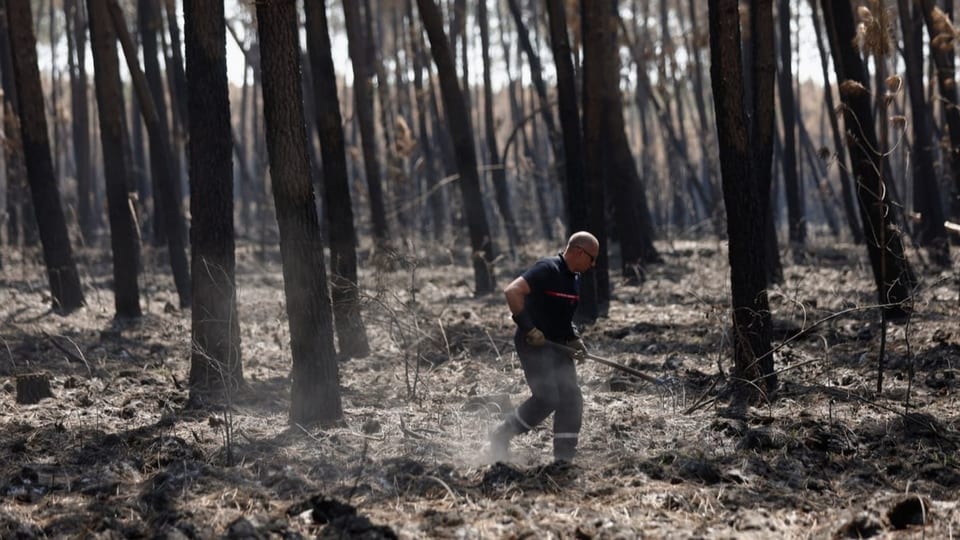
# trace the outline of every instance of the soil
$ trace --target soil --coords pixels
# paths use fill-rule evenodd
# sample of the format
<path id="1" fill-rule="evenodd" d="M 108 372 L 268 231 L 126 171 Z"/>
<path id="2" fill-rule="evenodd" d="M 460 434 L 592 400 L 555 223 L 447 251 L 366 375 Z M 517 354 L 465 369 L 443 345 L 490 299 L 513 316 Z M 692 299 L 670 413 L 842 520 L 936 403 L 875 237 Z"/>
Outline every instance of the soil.
<path id="1" fill-rule="evenodd" d="M 340 363 L 344 423 L 327 429 L 288 424 L 290 349 L 280 267 L 275 251 L 261 258 L 250 245 L 238 250 L 238 301 L 246 387 L 221 409 L 190 409 L 188 399 L 190 312 L 180 310 L 162 255 L 146 249 L 141 283 L 144 317 L 135 321 L 114 321 L 109 256 L 92 250 L 79 253 L 88 306 L 67 316 L 53 313 L 38 253 L 4 251 L 0 305 L 0 538 L 636 538 L 950 538 L 960 533 L 960 461 L 958 288 L 955 271 L 927 268 L 911 253 L 921 278 L 915 313 L 907 323 L 881 328 L 875 290 L 863 246 L 818 246 L 801 263 L 785 260 L 785 282 L 770 289 L 781 389 L 771 403 L 736 409 L 717 395 L 728 386 L 730 345 L 729 276 L 724 243 L 714 241 L 658 243 L 666 262 L 647 269 L 645 282 L 631 286 L 616 277 L 609 315 L 583 330 L 592 353 L 645 372 L 658 380 L 649 382 L 589 360 L 578 367 L 586 407 L 579 454 L 572 464 L 552 463 L 550 422 L 514 440 L 509 463 L 489 463 L 487 436 L 502 414 L 529 395 L 511 341 L 513 326 L 501 295 L 473 297 L 470 263 L 460 250 L 398 257 L 361 269 L 365 318 L 373 353 Z M 16 403 L 17 377 L 48 374 L 52 396 L 30 405 Z M 540 245 L 500 262 L 498 278 L 501 286 L 553 246 Z"/>

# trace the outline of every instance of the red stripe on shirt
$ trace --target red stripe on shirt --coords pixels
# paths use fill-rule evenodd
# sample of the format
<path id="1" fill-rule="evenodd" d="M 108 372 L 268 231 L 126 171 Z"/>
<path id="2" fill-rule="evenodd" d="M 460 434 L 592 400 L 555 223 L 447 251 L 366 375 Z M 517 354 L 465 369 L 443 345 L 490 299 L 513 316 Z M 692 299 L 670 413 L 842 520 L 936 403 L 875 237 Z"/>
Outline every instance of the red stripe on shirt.
<path id="1" fill-rule="evenodd" d="M 548 291 L 544 291 L 545 294 L 551 296 L 572 300 L 579 300 L 579 295 L 570 294 L 547 290 Z"/>

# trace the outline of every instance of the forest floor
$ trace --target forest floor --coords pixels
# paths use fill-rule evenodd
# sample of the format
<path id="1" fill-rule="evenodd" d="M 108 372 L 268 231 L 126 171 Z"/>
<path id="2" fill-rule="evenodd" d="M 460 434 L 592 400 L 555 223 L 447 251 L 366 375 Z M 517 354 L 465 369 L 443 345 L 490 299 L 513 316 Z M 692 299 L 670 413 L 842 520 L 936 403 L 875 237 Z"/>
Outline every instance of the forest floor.
<path id="1" fill-rule="evenodd" d="M 501 294 L 474 298 L 472 272 L 461 252 L 398 260 L 394 269 L 361 269 L 371 356 L 340 363 L 345 423 L 333 429 L 288 425 L 290 351 L 280 266 L 275 252 L 261 261 L 247 245 L 238 250 L 238 303 L 247 390 L 236 394 L 227 410 L 188 410 L 190 312 L 178 310 L 172 281 L 157 253 L 145 251 L 142 297 L 145 314 L 139 321 L 114 321 L 108 256 L 94 251 L 79 253 L 88 307 L 67 316 L 53 314 L 39 256 L 5 251 L 0 291 L 0 538 L 293 538 L 301 537 L 428 538 L 952 538 L 960 536 L 960 313 L 956 272 L 925 269 L 912 258 L 921 275 L 913 318 L 882 333 L 875 291 L 863 246 L 815 246 L 801 265 L 785 261 L 785 282 L 770 291 L 781 389 L 773 403 L 735 412 L 715 397 L 730 373 L 729 278 L 725 245 L 717 241 L 657 243 L 666 262 L 648 269 L 645 283 L 628 287 L 617 278 L 608 316 L 583 330 L 592 352 L 659 377 L 653 385 L 589 360 L 578 368 L 586 406 L 579 455 L 571 467 L 552 464 L 550 423 L 514 440 L 510 463 L 489 463 L 487 436 L 505 408 L 518 405 L 529 394 L 511 341 L 513 326 Z M 31 373 L 49 373 L 53 396 L 30 406 L 16 404 L 16 378 Z M 501 287 L 551 247 L 540 245 L 501 265 L 497 275 Z M 877 391 L 880 344 L 884 342 L 882 390 Z"/>

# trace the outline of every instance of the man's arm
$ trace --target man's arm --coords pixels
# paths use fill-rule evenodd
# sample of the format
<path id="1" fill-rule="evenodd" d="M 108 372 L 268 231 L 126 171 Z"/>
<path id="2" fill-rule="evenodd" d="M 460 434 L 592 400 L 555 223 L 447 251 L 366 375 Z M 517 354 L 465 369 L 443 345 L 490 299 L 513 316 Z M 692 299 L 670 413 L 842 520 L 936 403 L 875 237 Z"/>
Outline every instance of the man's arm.
<path id="1" fill-rule="evenodd" d="M 527 344 L 534 346 L 543 346 L 546 342 L 545 336 L 541 330 L 536 328 L 530 315 L 525 310 L 525 297 L 532 292 L 528 282 L 522 276 L 517 278 L 504 289 L 504 293 L 510 310 L 512 314 L 512 318 L 517 325 Z"/>
<path id="2" fill-rule="evenodd" d="M 517 278 L 505 287 L 504 292 L 511 313 L 515 315 L 520 313 L 524 310 L 525 304 L 525 297 L 532 291 L 527 281 L 522 276 Z"/>

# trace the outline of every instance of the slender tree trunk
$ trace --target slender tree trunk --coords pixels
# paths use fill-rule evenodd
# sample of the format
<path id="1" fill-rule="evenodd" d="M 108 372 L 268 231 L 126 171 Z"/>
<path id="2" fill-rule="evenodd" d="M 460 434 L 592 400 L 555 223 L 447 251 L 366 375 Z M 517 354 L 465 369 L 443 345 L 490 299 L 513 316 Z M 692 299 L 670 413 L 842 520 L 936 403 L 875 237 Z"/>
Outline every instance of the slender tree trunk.
<path id="1" fill-rule="evenodd" d="M 50 0 L 47 6 L 47 20 L 48 38 L 47 42 L 50 48 L 50 99 L 48 111 L 49 124 L 52 128 L 52 161 L 55 179 L 60 186 L 63 176 L 63 169 L 62 165 L 64 140 L 60 118 L 60 73 L 57 54 L 59 39 L 57 32 L 55 2 Z"/>
<path id="2" fill-rule="evenodd" d="M 866 241 L 880 302 L 885 305 L 886 317 L 891 320 L 903 320 L 912 312 L 911 297 L 916 278 L 908 263 L 901 236 L 892 216 L 890 197 L 883 184 L 881 156 L 874 150 L 878 147 L 869 95 L 864 89 L 867 85 L 867 75 L 859 53 L 852 47 L 855 31 L 852 10 L 845 4 L 838 6 L 827 0 L 821 0 L 821 6 L 828 32 L 837 78 L 840 83 L 840 94 L 843 105 L 848 147 L 855 176 L 862 223 L 867 227 Z"/>
<path id="3" fill-rule="evenodd" d="M 653 244 L 653 227 L 642 183 L 637 172 L 626 136 L 622 102 L 619 87 L 619 61 L 617 53 L 617 0 L 599 0 L 584 9 L 584 25 L 589 16 L 595 44 L 602 49 L 594 58 L 600 62 L 598 80 L 605 126 L 610 133 L 606 159 L 610 159 L 611 173 L 605 177 L 608 193 L 617 193 L 617 197 L 613 198 L 614 216 L 620 241 L 622 274 L 629 279 L 642 279 L 644 264 L 660 262 L 660 258 Z"/>
<path id="4" fill-rule="evenodd" d="M 592 272 L 595 276 L 595 286 L 591 288 L 588 280 L 581 289 L 581 302 L 596 307 L 597 311 L 578 310 L 579 315 L 588 321 L 593 321 L 606 311 L 609 300 L 609 278 L 608 235 L 605 216 L 606 212 L 606 189 L 609 184 L 607 179 L 613 172 L 613 165 L 610 153 L 612 135 L 608 125 L 608 112 L 605 101 L 607 97 L 602 89 L 604 82 L 603 66 L 604 56 L 608 52 L 603 44 L 605 28 L 589 10 L 595 9 L 599 2 L 582 2 L 581 7 L 581 16 L 583 47 L 583 121 L 585 168 L 585 176 L 591 180 L 588 184 L 588 197 L 590 209 L 589 231 L 597 237 L 601 249 Z"/>
<path id="5" fill-rule="evenodd" d="M 343 418 L 338 372 L 333 339 L 333 323 L 323 253 L 323 246 L 311 182 L 302 104 L 296 3 L 288 0 L 261 0 L 256 7 L 259 39 L 262 55 L 264 111 L 267 143 L 277 217 L 280 230 L 280 246 L 293 359 L 290 422 L 298 424 L 333 424 Z"/>
<path id="6" fill-rule="evenodd" d="M 369 346 L 361 314 L 357 268 L 356 239 L 346 163 L 346 157 L 341 116 L 326 13 L 326 1 L 307 1 L 305 5 L 308 50 L 315 82 L 315 103 L 316 125 L 321 147 L 324 175 L 324 199 L 330 234 L 331 266 L 331 297 L 340 352 L 342 356 L 361 357 L 369 355 Z"/>
<path id="7" fill-rule="evenodd" d="M 390 190 L 383 192 L 386 207 L 391 208 L 399 223 L 401 232 L 407 230 L 410 219 L 404 207 L 396 204 L 399 192 L 406 182 L 402 159 L 397 152 L 394 125 L 395 115 L 392 101 L 390 97 L 390 87 L 396 84 L 388 81 L 382 58 L 382 40 L 377 37 L 383 35 L 381 10 L 393 8 L 378 2 L 376 11 L 371 5 L 370 0 L 363 0 L 364 8 L 362 19 L 364 23 L 364 40 L 370 74 L 376 77 L 376 96 L 379 106 L 381 131 L 383 136 L 386 166 L 384 171 L 385 181 Z M 392 229 L 388 215 L 386 215 L 388 230 Z M 377 31 L 374 33 L 374 20 L 377 24 Z"/>
<path id="8" fill-rule="evenodd" d="M 166 67 L 172 75 L 171 95 L 172 107 L 178 113 L 177 116 L 184 130 L 188 127 L 188 118 L 187 93 L 188 89 L 183 56 L 181 52 L 181 44 L 180 31 L 176 11 L 176 0 L 163 0 L 170 40 L 171 63 Z"/>
<path id="9" fill-rule="evenodd" d="M 523 20 L 518 0 L 508 0 L 508 4 L 514 20 L 522 49 L 527 56 L 530 67 L 530 73 L 540 104 L 541 115 L 548 131 L 548 136 L 556 163 L 556 178 L 561 181 L 562 186 L 565 182 L 563 175 L 566 167 L 560 162 L 563 158 L 563 147 L 562 138 L 557 129 L 553 114 L 553 107 L 550 106 L 545 83 L 543 79 L 543 69 L 539 56 L 530 40 L 528 30 Z"/>
<path id="10" fill-rule="evenodd" d="M 497 204 L 506 229 L 511 253 L 514 253 L 521 240 L 510 203 L 509 189 L 506 180 L 506 173 L 501 163 L 496 135 L 496 126 L 494 118 L 494 104 L 489 50 L 490 44 L 486 0 L 478 0 L 478 19 L 481 37 L 481 53 L 483 66 L 484 102 L 484 119 L 486 143 L 489 155 L 489 165 L 492 170 L 492 179 L 495 190 Z"/>
<path id="11" fill-rule="evenodd" d="M 439 76 L 445 113 L 454 144 L 460 177 L 459 182 L 471 243 L 475 280 L 475 295 L 491 294 L 496 286 L 493 265 L 497 257 L 497 249 L 490 236 L 489 228 L 483 207 L 479 202 L 482 198 L 470 118 L 457 80 L 453 54 L 443 29 L 442 13 L 434 0 L 417 0 L 419 11 L 431 44 L 431 51 Z"/>
<path id="12" fill-rule="evenodd" d="M 780 113 L 784 132 L 783 168 L 785 192 L 787 203 L 789 239 L 796 258 L 806 243 L 806 220 L 802 187 L 798 177 L 795 104 L 792 71 L 792 51 L 790 41 L 790 0 L 779 0 L 778 7 L 780 67 L 778 73 Z"/>
<path id="13" fill-rule="evenodd" d="M 78 8 L 77 0 L 65 0 L 64 9 L 67 26 L 66 32 L 68 44 L 68 52 L 71 86 L 71 109 L 73 144 L 77 188 L 78 218 L 81 234 L 85 242 L 90 242 L 94 237 L 97 220 L 93 212 L 93 200 L 92 169 L 90 161 L 90 132 L 87 88 L 86 55 L 86 24 L 82 9 Z"/>
<path id="14" fill-rule="evenodd" d="M 751 125 L 744 107 L 744 94 L 740 20 L 737 0 L 709 0 L 710 18 L 711 68 L 724 196 L 727 211 L 734 333 L 734 371 L 738 398 L 750 400 L 757 397 L 757 388 L 769 395 L 776 387 L 775 378 L 768 378 L 760 388 L 748 382 L 760 380 L 762 360 L 770 352 L 771 330 L 766 278 L 765 247 L 756 237 L 768 229 L 764 223 L 767 216 L 768 190 L 761 184 L 768 173 L 764 171 L 771 158 L 765 155 L 772 149 L 773 115 L 773 41 L 772 0 L 751 1 L 753 74 L 753 107 L 758 114 Z"/>
<path id="15" fill-rule="evenodd" d="M 88 0 L 88 16 L 95 69 L 95 82 L 100 121 L 100 133 L 107 189 L 107 200 L 110 223 L 116 313 L 118 317 L 140 317 L 138 274 L 139 266 L 139 238 L 133 204 L 129 195 L 129 166 L 124 156 L 129 154 L 125 127 L 123 98 L 116 44 L 116 35 L 111 26 L 106 0 Z"/>
<path id="16" fill-rule="evenodd" d="M 354 74 L 354 111 L 360 127 L 365 172 L 374 238 L 378 244 L 389 242 L 390 236 L 386 213 L 376 138 L 374 119 L 373 94 L 373 84 L 369 51 L 366 46 L 359 1 L 344 2 L 344 18 L 348 38 L 349 52 Z"/>
<path id="17" fill-rule="evenodd" d="M 445 221 L 445 205 L 443 201 L 443 191 L 438 185 L 437 173 L 433 150 L 428 129 L 428 120 L 430 120 L 430 110 L 428 110 L 426 94 L 429 90 L 424 87 L 423 78 L 424 70 L 430 76 L 429 65 L 425 57 L 422 31 L 414 17 L 412 8 L 414 0 L 405 0 L 409 31 L 411 35 L 411 49 L 413 50 L 414 88 L 417 111 L 418 137 L 420 147 L 423 157 L 423 167 L 427 200 L 433 240 L 437 241 L 442 239 Z"/>
<path id="18" fill-rule="evenodd" d="M 202 401 L 208 397 L 230 392 L 243 384 L 243 375 L 236 296 L 233 212 L 233 180 L 231 156 L 231 132 L 223 3 L 200 0 L 184 0 L 184 23 L 187 84 L 183 97 L 190 119 L 188 151 L 191 221 L 190 236 L 192 280 L 190 393 L 192 402 Z"/>
<path id="19" fill-rule="evenodd" d="M 898 0 L 904 43 L 903 51 L 907 74 L 907 83 L 913 119 L 911 125 L 913 133 L 913 169 L 914 207 L 920 215 L 918 237 L 920 245 L 926 248 L 933 262 L 943 267 L 948 266 L 950 262 L 947 234 L 944 224 L 944 212 L 940 202 L 941 196 L 935 168 L 935 153 L 931 109 L 924 95 L 923 50 L 923 20 L 919 4 Z"/>
<path id="20" fill-rule="evenodd" d="M 949 209 L 951 220 L 960 221 L 960 101 L 956 85 L 955 52 L 953 48 L 954 30 L 946 13 L 952 14 L 952 10 L 940 10 L 933 0 L 921 0 L 921 7 L 930 40 L 930 50 L 936 66 L 936 74 L 939 94 L 946 102 L 943 108 L 948 130 L 950 145 L 948 153 L 953 187 Z"/>
<path id="21" fill-rule="evenodd" d="M 924 60 L 922 46 L 922 21 L 919 16 L 914 17 L 909 2 L 897 0 L 903 40 L 903 53 L 906 75 L 907 94 L 912 114 L 910 125 L 913 145 L 908 150 L 912 156 L 909 161 L 912 166 L 913 207 L 921 216 L 914 233 L 920 245 L 928 249 L 932 260 L 942 266 L 949 255 L 944 252 L 946 248 L 946 234 L 943 228 L 943 212 L 939 205 L 939 196 L 934 168 L 934 158 L 931 146 L 931 118 L 924 92 Z M 936 233 L 931 221 L 936 221 L 941 233 Z M 904 176 L 909 177 L 904 170 Z"/>
<path id="22" fill-rule="evenodd" d="M 249 61 L 245 58 L 242 83 L 239 114 L 240 122 L 239 131 L 234 138 L 234 152 L 237 163 L 243 173 L 239 184 L 240 192 L 240 220 L 243 225 L 242 235 L 248 238 L 252 238 L 251 229 L 253 222 L 253 208 L 255 204 L 254 186 L 255 182 L 249 167 L 249 110 L 249 97 L 252 93 L 248 75 L 250 68 Z"/>
<path id="23" fill-rule="evenodd" d="M 176 10 L 175 0 L 163 0 L 170 39 L 169 47 L 170 53 L 166 61 L 166 69 L 169 89 L 171 114 L 173 163 L 171 167 L 176 172 L 175 177 L 181 184 L 174 193 L 181 194 L 189 189 L 185 184 L 186 177 L 182 174 L 184 161 L 184 148 L 187 143 L 187 132 L 189 128 L 189 122 L 187 98 L 187 86 L 183 56 L 181 52 L 181 39 Z M 161 38 L 165 36 L 161 31 Z M 166 43 L 163 38 L 161 44 Z"/>
<path id="24" fill-rule="evenodd" d="M 841 132 L 839 126 L 837 110 L 833 97 L 833 91 L 830 85 L 829 73 L 828 69 L 829 63 L 823 40 L 818 4 L 818 0 L 810 0 L 812 19 L 821 61 L 824 91 L 824 101 L 830 122 L 841 185 L 843 205 L 854 244 L 861 244 L 864 240 L 862 226 L 854 202 L 854 197 L 848 170 L 848 166 Z M 958 113 L 958 138 L 960 138 L 960 113 Z"/>
<path id="25" fill-rule="evenodd" d="M 562 159 L 565 167 L 568 234 L 588 229 L 589 203 L 587 199 L 588 190 L 584 170 L 583 139 L 576 90 L 575 75 L 567 28 L 567 20 L 563 0 L 547 0 L 552 50 L 557 74 L 557 88 L 561 126 L 563 134 L 564 152 Z"/>
<path id="26" fill-rule="evenodd" d="M 36 245 L 38 229 L 30 193 L 30 185 L 26 167 L 20 121 L 20 108 L 17 88 L 18 82 L 14 77 L 14 59 L 11 50 L 11 42 L 7 17 L 7 10 L 4 6 L 0 12 L 0 74 L 2 78 L 4 114 L 4 132 L 6 140 L 3 146 L 6 170 L 6 211 L 8 243 L 15 246 L 21 243 L 26 246 Z"/>
<path id="27" fill-rule="evenodd" d="M 147 160 L 144 149 L 143 123 L 139 112 L 140 106 L 138 96 L 133 91 L 128 100 L 129 109 L 124 111 L 124 125 L 129 127 L 128 135 L 129 147 L 128 165 L 127 170 L 130 176 L 131 191 L 135 191 L 136 195 L 132 202 L 136 205 L 134 212 L 138 219 L 139 234 L 142 242 L 144 238 L 156 247 L 166 243 L 164 231 L 158 229 L 157 213 L 161 210 L 156 201 L 158 194 L 156 190 L 152 188 L 150 175 L 147 171 Z M 153 200 L 153 210 L 148 210 L 152 198 Z"/>
<path id="28" fill-rule="evenodd" d="M 166 229 L 164 236 L 167 243 L 172 271 L 181 307 L 185 308 L 191 305 L 190 273 L 184 245 L 184 219 L 181 211 L 178 174 L 172 168 L 174 163 L 169 130 L 166 121 L 166 109 L 157 54 L 155 35 L 147 23 L 143 25 L 146 30 L 142 37 L 147 75 L 140 69 L 134 44 L 127 31 L 122 11 L 116 0 L 108 0 L 113 24 L 120 38 L 148 133 L 155 201 L 160 201 L 159 207 L 166 213 L 154 221 L 158 225 L 164 225 Z M 148 12 L 150 2 L 142 2 L 140 13 L 153 17 Z"/>
<path id="29" fill-rule="evenodd" d="M 64 312 L 69 312 L 83 305 L 84 299 L 75 262 L 73 256 L 56 180 L 54 175 L 38 63 L 32 15 L 29 2 L 0 0 L 0 10 L 5 11 L 9 26 L 9 46 L 13 54 L 13 77 L 17 85 L 16 94 L 19 99 L 18 108 L 24 157 L 34 209 L 36 213 L 40 239 L 53 301 L 53 307 Z"/>

